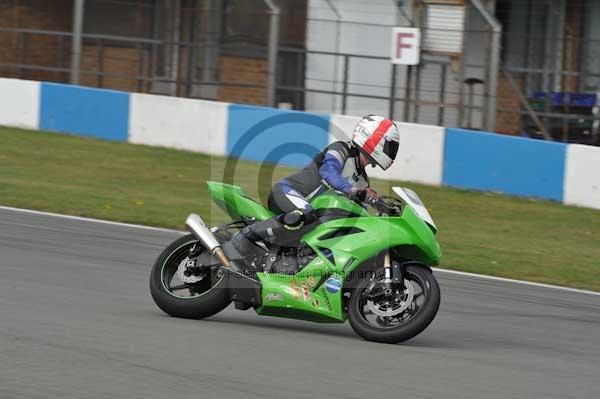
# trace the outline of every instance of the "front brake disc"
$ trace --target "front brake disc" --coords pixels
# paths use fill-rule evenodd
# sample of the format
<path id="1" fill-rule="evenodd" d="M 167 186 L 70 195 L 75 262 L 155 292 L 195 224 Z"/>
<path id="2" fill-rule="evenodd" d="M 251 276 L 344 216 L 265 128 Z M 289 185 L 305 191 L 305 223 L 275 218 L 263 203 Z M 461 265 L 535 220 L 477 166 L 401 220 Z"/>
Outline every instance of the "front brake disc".
<path id="1" fill-rule="evenodd" d="M 370 310 L 375 314 L 382 317 L 392 317 L 400 314 L 408 308 L 412 302 L 414 297 L 414 288 L 411 282 L 407 280 L 404 280 L 405 289 L 403 293 L 403 299 L 398 302 L 394 301 L 390 301 L 386 302 L 382 301 L 376 302 L 369 299 L 367 300 L 367 304 Z"/>

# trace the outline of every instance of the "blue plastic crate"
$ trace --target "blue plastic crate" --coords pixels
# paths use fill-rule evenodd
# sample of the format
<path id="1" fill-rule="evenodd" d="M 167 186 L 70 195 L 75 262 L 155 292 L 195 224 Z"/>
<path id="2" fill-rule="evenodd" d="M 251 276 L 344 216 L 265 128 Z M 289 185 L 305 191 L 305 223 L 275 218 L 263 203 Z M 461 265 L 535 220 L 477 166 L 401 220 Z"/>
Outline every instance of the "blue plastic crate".
<path id="1" fill-rule="evenodd" d="M 591 108 L 597 105 L 597 95 L 592 93 L 575 93 L 556 92 L 552 93 L 551 92 L 552 104 L 553 107 L 562 107 L 566 105 L 573 107 L 586 107 Z M 546 100 L 547 96 L 547 92 L 536 92 L 533 96 L 534 99 L 539 100 Z M 565 103 L 568 97 L 568 104 Z"/>

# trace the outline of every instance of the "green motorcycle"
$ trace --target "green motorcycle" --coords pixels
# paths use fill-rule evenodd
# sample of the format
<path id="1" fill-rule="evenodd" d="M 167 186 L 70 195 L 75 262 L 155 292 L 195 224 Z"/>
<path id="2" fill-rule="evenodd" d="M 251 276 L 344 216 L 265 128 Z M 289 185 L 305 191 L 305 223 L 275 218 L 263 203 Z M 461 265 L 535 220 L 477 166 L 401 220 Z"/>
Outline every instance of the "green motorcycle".
<path id="1" fill-rule="evenodd" d="M 241 255 L 257 271 L 243 274 L 235 266 L 230 242 L 235 231 L 274 216 L 269 210 L 246 196 L 240 187 L 208 181 L 210 195 L 215 203 L 229 214 L 234 222 L 209 229 L 198 215 L 191 214 L 185 222 L 191 234 L 183 236 L 167 247 L 158 258 L 151 271 L 150 290 L 155 303 L 169 315 L 185 318 L 205 318 L 217 313 L 233 302 L 240 311 L 252 308 L 260 315 L 278 316 L 319 322 L 342 323 L 347 319 L 357 334 L 370 341 L 396 343 L 410 339 L 424 330 L 436 316 L 440 302 L 440 289 L 430 267 L 440 263 L 441 250 L 436 238 L 437 227 L 417 194 L 407 188 L 393 187 L 396 197 L 383 197 L 371 205 L 374 215 L 368 213 L 366 204 L 354 201 L 336 192 L 329 192 L 314 199 L 311 204 L 319 218 L 313 228 L 304 234 L 299 245 L 287 247 L 258 242 L 255 250 Z"/>

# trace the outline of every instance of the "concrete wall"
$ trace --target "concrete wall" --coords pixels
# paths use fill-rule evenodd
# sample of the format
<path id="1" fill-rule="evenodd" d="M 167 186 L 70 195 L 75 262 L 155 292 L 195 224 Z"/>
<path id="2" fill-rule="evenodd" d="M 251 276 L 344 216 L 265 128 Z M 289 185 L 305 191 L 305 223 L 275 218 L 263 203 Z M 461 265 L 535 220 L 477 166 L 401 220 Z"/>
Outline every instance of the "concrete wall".
<path id="1" fill-rule="evenodd" d="M 14 79 L 0 79 L 0 125 L 14 126 L 24 128 L 37 129 L 39 125 L 40 87 L 39 82 Z"/>
<path id="2" fill-rule="evenodd" d="M 569 145 L 567 150 L 566 165 L 566 169 L 564 181 L 564 202 L 568 204 L 600 209 L 600 148 L 583 145 Z"/>
<path id="3" fill-rule="evenodd" d="M 127 141 L 128 133 L 129 103 L 129 93 L 102 89 L 93 89 L 77 86 L 42 82 L 40 94 L 40 108 L 39 129 L 48 130 L 88 136 L 118 141 Z"/>
<path id="4" fill-rule="evenodd" d="M 498 192 L 508 194 L 545 198 L 562 202 L 563 196 L 563 186 L 566 144 L 534 140 L 489 133 L 479 133 L 458 129 L 447 129 L 444 154 L 443 177 L 443 185 Z"/>
<path id="5" fill-rule="evenodd" d="M 225 156 L 226 150 L 228 104 L 224 103 L 144 94 L 132 94 L 130 102 L 129 141 L 134 143 L 168 147 Z"/>
<path id="6" fill-rule="evenodd" d="M 220 156 L 229 155 L 234 164 L 236 158 L 301 167 L 307 164 L 313 155 L 334 140 L 347 140 L 357 121 L 357 117 L 288 111 L 269 108 L 95 89 L 73 86 L 0 78 L 0 125 L 56 131 L 104 139 L 175 148 Z M 463 130 L 398 122 L 401 143 L 398 157 L 388 172 L 373 168 L 369 173 L 372 177 L 497 192 L 513 195 L 543 198 L 570 204 L 600 209 L 600 148 L 580 145 L 570 145 Z M 234 167 L 228 170 L 238 173 Z"/>
<path id="7" fill-rule="evenodd" d="M 295 111 L 283 111 L 278 109 L 241 105 L 230 105 L 228 117 L 227 153 L 238 158 L 262 162 L 279 163 L 300 167 L 307 165 L 314 156 L 328 144 L 329 116 Z"/>

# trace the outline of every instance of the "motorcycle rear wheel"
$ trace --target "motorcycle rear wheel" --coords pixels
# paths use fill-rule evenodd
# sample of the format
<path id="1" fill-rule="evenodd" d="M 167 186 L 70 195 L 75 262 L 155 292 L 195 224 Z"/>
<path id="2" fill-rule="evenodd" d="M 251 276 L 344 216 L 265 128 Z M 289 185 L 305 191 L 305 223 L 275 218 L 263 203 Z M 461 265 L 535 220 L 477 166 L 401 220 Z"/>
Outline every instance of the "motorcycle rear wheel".
<path id="1" fill-rule="evenodd" d="M 411 339 L 428 327 L 435 317 L 439 308 L 441 296 L 439 286 L 431 271 L 424 267 L 414 266 L 407 266 L 405 273 L 405 284 L 407 288 L 396 300 L 382 299 L 378 302 L 374 299 L 369 297 L 368 287 L 373 283 L 373 279 L 382 279 L 383 270 L 382 269 L 370 279 L 362 280 L 351 293 L 347 312 L 350 323 L 355 332 L 363 338 L 369 341 L 385 343 L 398 343 Z M 393 316 L 386 316 L 390 314 L 394 314 L 395 308 L 398 314 Z"/>
<path id="2" fill-rule="evenodd" d="M 192 235 L 186 235 L 171 243 L 159 256 L 152 269 L 150 279 L 150 292 L 157 306 L 166 313 L 175 317 L 193 319 L 199 319 L 211 316 L 221 311 L 231 303 L 225 277 L 218 267 L 207 272 L 204 279 L 194 284 L 185 283 L 180 280 L 174 283 L 177 269 L 181 262 L 185 261 L 191 248 L 197 245 L 203 245 Z"/>

